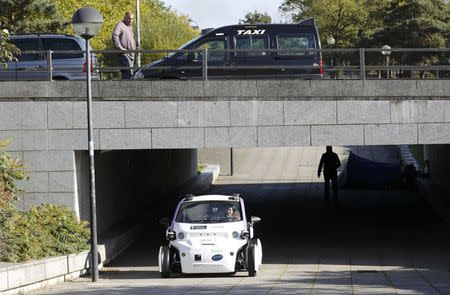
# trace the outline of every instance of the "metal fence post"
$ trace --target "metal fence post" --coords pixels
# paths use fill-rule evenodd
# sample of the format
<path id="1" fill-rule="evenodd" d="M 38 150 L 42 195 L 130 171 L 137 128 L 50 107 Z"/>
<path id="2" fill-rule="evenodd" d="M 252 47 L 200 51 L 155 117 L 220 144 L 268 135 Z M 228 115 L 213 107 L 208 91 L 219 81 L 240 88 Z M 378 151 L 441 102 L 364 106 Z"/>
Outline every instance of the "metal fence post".
<path id="1" fill-rule="evenodd" d="M 359 50 L 360 64 L 360 78 L 361 80 L 365 80 L 366 79 L 365 66 L 365 52 L 364 48 L 360 48 Z"/>
<path id="2" fill-rule="evenodd" d="M 208 78 L 208 63 L 207 65 L 208 60 L 207 56 L 208 52 L 208 49 L 206 48 L 204 49 L 202 49 L 202 74 L 203 80 L 207 80 Z"/>
<path id="3" fill-rule="evenodd" d="M 53 73 L 52 57 L 52 53 L 53 53 L 51 50 L 47 50 L 46 53 L 47 60 L 47 64 L 48 80 L 50 81 L 54 80 L 52 79 Z"/>
<path id="4" fill-rule="evenodd" d="M 233 152 L 233 148 L 230 148 L 230 175 L 233 176 L 234 174 L 234 165 Z"/>

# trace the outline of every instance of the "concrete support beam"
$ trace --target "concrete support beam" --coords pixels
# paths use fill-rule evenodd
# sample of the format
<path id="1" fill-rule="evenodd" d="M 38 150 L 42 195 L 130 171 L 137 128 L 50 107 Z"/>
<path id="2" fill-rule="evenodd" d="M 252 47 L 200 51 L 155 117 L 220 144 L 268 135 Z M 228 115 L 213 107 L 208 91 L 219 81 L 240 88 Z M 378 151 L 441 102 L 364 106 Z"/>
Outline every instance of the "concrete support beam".
<path id="1" fill-rule="evenodd" d="M 151 129 L 100 129 L 100 140 L 99 145 L 101 150 L 129 149 L 152 149 L 152 134 Z"/>
<path id="2" fill-rule="evenodd" d="M 48 139 L 48 150 L 54 151 L 56 150 L 63 151 L 84 150 L 88 149 L 87 129 L 74 129 L 72 130 L 49 130 Z M 95 129 L 93 134 L 94 142 L 94 146 L 97 150 L 99 147 L 99 129 Z"/>
<path id="3" fill-rule="evenodd" d="M 376 123 L 374 124 L 390 123 L 390 101 L 337 101 L 337 120 L 338 124 L 357 124 Z"/>
<path id="4" fill-rule="evenodd" d="M 178 104 L 178 127 L 203 127 L 201 126 L 211 127 L 230 126 L 230 105 L 228 101 L 180 101 Z"/>
<path id="5" fill-rule="evenodd" d="M 376 125 L 374 124 L 370 124 L 365 126 L 365 145 L 372 145 L 395 144 L 417 144 L 417 124 L 380 124 Z"/>
<path id="6" fill-rule="evenodd" d="M 221 127 L 215 128 L 205 128 L 205 147 L 209 148 L 214 147 L 225 147 L 229 146 L 238 147 L 245 147 L 256 146 L 257 142 L 257 134 L 256 127 L 231 127 L 227 128 Z"/>
<path id="7" fill-rule="evenodd" d="M 263 127 L 258 127 L 258 147 L 285 147 L 306 146 L 311 146 L 310 129 L 312 129 L 308 126 L 265 126 Z"/>
<path id="8" fill-rule="evenodd" d="M 48 130 L 16 130 L 14 131 L 0 131 L 0 139 L 6 139 L 11 140 L 7 148 L 11 151 L 38 151 L 47 150 L 48 146 Z"/>
<path id="9" fill-rule="evenodd" d="M 336 101 L 285 101 L 284 111 L 285 123 L 287 125 L 308 125 L 331 124 L 337 124 Z"/>
<path id="10" fill-rule="evenodd" d="M 336 145 L 364 145 L 364 125 L 324 125 L 322 126 L 311 126 L 311 146 Z"/>
<path id="11" fill-rule="evenodd" d="M 74 158 L 73 151 L 24 151 L 23 154 L 23 160 L 26 165 L 26 169 L 29 171 L 71 171 L 74 169 L 73 158 Z"/>
<path id="12" fill-rule="evenodd" d="M 74 129 L 74 102 L 68 101 L 50 101 L 47 103 L 48 111 L 48 129 Z"/>
<path id="13" fill-rule="evenodd" d="M 444 114 L 446 110 L 444 106 L 445 102 L 441 100 L 416 100 L 412 101 L 406 100 L 399 101 L 391 101 L 391 123 L 425 123 L 444 122 Z"/>
<path id="14" fill-rule="evenodd" d="M 22 130 L 45 129 L 47 128 L 47 106 L 46 102 L 29 102 L 25 103 L 19 102 L 4 102 L 0 104 L 0 130 Z"/>
<path id="15" fill-rule="evenodd" d="M 152 148 L 156 149 L 163 148 L 200 148 L 204 147 L 204 128 L 156 128 L 152 130 Z"/>
<path id="16" fill-rule="evenodd" d="M 418 144 L 444 144 L 450 142 L 450 123 L 436 123 L 432 124 L 418 124 Z"/>
<path id="17" fill-rule="evenodd" d="M 125 124 L 126 128 L 139 128 L 162 127 L 177 127 L 177 103 L 172 101 L 173 102 L 125 102 Z"/>
<path id="18" fill-rule="evenodd" d="M 92 108 L 93 106 L 93 111 L 92 115 L 94 128 L 125 128 L 125 111 L 123 102 L 94 102 Z M 73 111 L 74 109 L 74 129 L 83 129 L 87 128 L 87 108 L 85 102 L 74 102 Z"/>

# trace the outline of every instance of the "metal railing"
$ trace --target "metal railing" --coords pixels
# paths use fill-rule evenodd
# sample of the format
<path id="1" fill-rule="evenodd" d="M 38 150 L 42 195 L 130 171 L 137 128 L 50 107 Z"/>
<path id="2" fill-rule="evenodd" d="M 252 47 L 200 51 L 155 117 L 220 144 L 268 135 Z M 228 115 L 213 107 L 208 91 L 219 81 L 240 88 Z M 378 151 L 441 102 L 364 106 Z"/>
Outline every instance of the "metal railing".
<path id="1" fill-rule="evenodd" d="M 122 70 L 131 70 L 135 71 L 148 68 L 147 66 L 137 67 L 115 66 L 112 61 L 116 59 L 118 54 L 131 53 L 140 53 L 142 57 L 149 54 L 168 57 L 172 54 L 186 53 L 186 62 L 188 56 L 193 57 L 196 53 L 201 59 L 190 58 L 190 65 L 176 66 L 151 66 L 151 69 L 160 70 L 198 70 L 202 73 L 197 77 L 208 81 L 210 71 L 223 69 L 235 71 L 242 70 L 312 70 L 318 72 L 322 67 L 325 73 L 321 78 L 326 79 L 390 79 L 417 78 L 410 73 L 419 72 L 423 74 L 418 78 L 450 79 L 450 48 L 392 48 L 388 50 L 390 55 L 384 56 L 380 54 L 387 49 L 375 48 L 353 48 L 349 49 L 334 48 L 330 49 L 244 49 L 232 49 L 220 50 L 216 49 L 188 50 L 132 50 L 125 51 L 117 50 L 93 50 L 92 54 L 100 58 L 95 64 L 93 70 L 98 73 L 101 79 L 107 79 L 105 74 L 110 73 L 117 74 Z M 249 60 L 256 57 L 260 58 L 269 55 L 275 57 L 286 57 L 287 52 L 292 60 L 313 57 L 320 53 L 324 61 L 323 65 L 318 64 L 304 65 L 275 64 L 255 65 L 242 65 L 228 62 L 241 55 Z M 48 51 L 23 51 L 22 54 L 33 54 L 42 59 L 45 55 L 46 66 L 38 69 L 33 69 L 34 72 L 46 72 L 47 80 L 52 80 L 55 73 L 55 54 L 86 54 L 86 51 L 72 50 Z M 434 59 L 433 64 L 400 64 L 399 61 L 406 60 L 423 59 L 425 56 L 430 60 Z M 223 65 L 218 65 L 208 58 L 208 55 L 223 53 Z M 401 72 L 410 72 L 409 77 L 400 77 Z M 383 64 L 386 58 L 388 63 Z M 408 57 L 408 53 L 413 55 Z"/>

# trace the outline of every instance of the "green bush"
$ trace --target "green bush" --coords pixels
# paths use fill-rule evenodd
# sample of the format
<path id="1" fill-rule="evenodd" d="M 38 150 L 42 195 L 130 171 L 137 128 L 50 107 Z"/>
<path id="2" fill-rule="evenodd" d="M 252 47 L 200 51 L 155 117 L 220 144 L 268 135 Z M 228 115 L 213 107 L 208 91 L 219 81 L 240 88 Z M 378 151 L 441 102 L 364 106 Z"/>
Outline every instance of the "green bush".
<path id="1" fill-rule="evenodd" d="M 21 212 L 13 209 L 5 214 L 2 214 L 3 220 L 0 220 L 0 228 L 5 249 L 1 260 L 9 262 L 17 262 L 46 257 L 60 255 L 75 253 L 88 249 L 89 231 L 87 227 L 87 223 L 78 221 L 74 213 L 65 207 L 48 204 L 44 204 L 33 208 L 27 212 Z"/>
<path id="2" fill-rule="evenodd" d="M 66 207 L 47 204 L 34 207 L 28 212 L 22 212 L 17 210 L 14 204 L 17 199 L 17 194 L 22 190 L 16 186 L 16 181 L 27 179 L 27 173 L 23 164 L 20 160 L 14 159 L 5 150 L 7 143 L 6 141 L 0 141 L 0 261 L 13 262 L 17 262 L 46 257 L 60 255 L 75 253 L 88 249 L 89 233 L 87 226 L 87 222 L 80 222 L 74 213 Z"/>
<path id="3" fill-rule="evenodd" d="M 12 158 L 9 153 L 7 153 L 5 149 L 8 143 L 8 140 L 0 140 L 0 210 L 7 207 L 12 205 L 16 198 L 17 193 L 21 192 L 21 189 L 16 186 L 16 181 L 21 180 L 28 179 L 23 163 L 20 160 Z"/>

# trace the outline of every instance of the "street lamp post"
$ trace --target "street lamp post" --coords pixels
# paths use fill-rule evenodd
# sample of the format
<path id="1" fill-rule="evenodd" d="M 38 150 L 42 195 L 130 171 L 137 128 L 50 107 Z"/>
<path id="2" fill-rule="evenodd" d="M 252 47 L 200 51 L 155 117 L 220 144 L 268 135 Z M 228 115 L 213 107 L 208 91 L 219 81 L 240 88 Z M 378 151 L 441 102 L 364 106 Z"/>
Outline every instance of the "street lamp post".
<path id="1" fill-rule="evenodd" d="M 381 50 L 382 55 L 386 56 L 386 66 L 389 67 L 389 59 L 391 52 L 391 47 L 387 45 L 384 45 L 382 48 L 382 52 Z M 387 67 L 386 72 L 386 76 L 388 80 L 389 78 L 389 70 Z"/>
<path id="2" fill-rule="evenodd" d="M 335 44 L 335 40 L 333 36 L 329 36 L 327 39 L 327 43 L 331 49 Z M 333 66 L 333 61 L 331 56 L 331 62 L 330 60 L 331 66 Z"/>
<path id="3" fill-rule="evenodd" d="M 85 7 L 77 10 L 72 17 L 72 24 L 76 33 L 86 40 L 86 71 L 87 93 L 87 114 L 88 136 L 88 140 L 90 184 L 90 211 L 91 251 L 91 273 L 92 281 L 97 282 L 99 275 L 98 271 L 97 244 L 97 229 L 96 210 L 95 187 L 94 149 L 92 119 L 92 103 L 91 80 L 91 60 L 89 43 L 89 39 L 95 36 L 98 32 L 103 22 L 103 18 L 97 10 L 89 7 Z"/>
<path id="4" fill-rule="evenodd" d="M 330 49 L 331 48 L 335 45 L 335 40 L 333 36 L 329 36 L 327 39 L 327 43 Z M 333 52 L 331 52 L 330 63 L 330 67 L 333 68 Z M 332 68 L 331 70 L 333 70 Z"/>
<path id="5" fill-rule="evenodd" d="M 141 0 L 136 0 L 136 28 L 137 42 L 136 46 L 139 51 L 141 49 L 140 30 L 140 3 L 139 1 Z M 136 56 L 137 66 L 140 67 L 141 65 L 141 56 L 140 52 L 137 52 Z"/>

